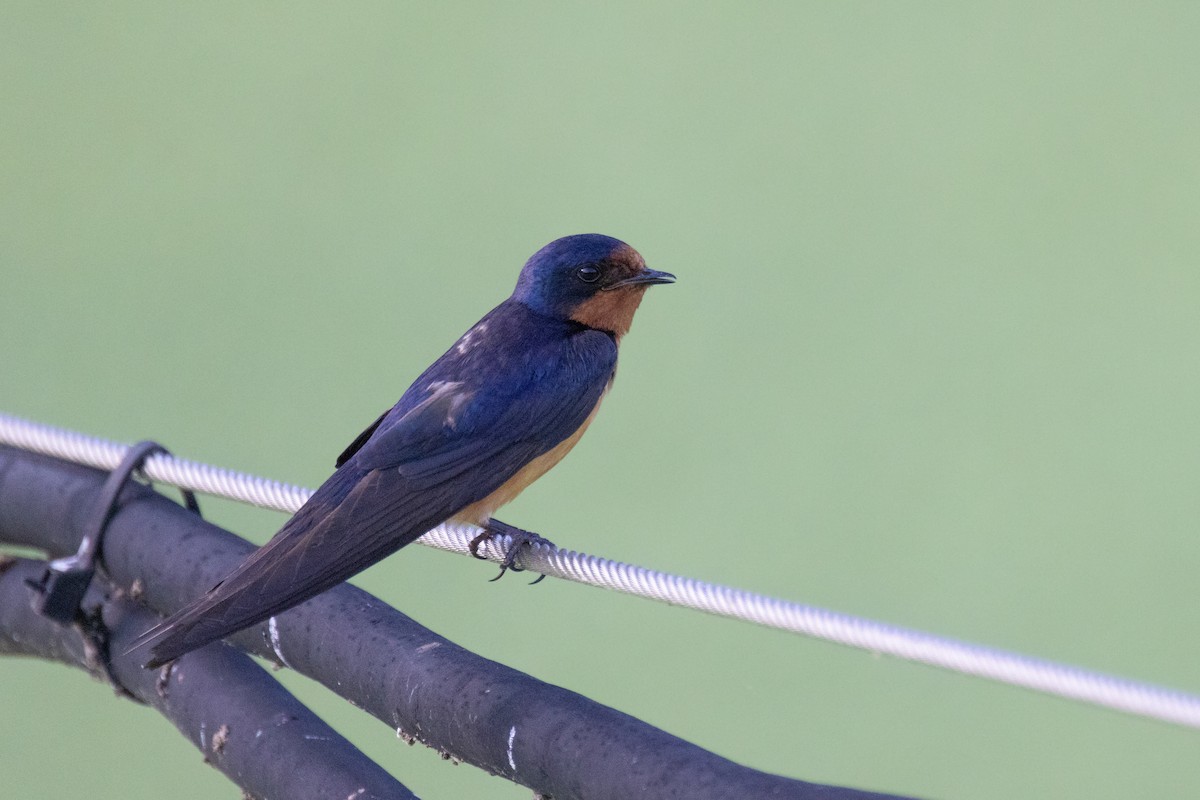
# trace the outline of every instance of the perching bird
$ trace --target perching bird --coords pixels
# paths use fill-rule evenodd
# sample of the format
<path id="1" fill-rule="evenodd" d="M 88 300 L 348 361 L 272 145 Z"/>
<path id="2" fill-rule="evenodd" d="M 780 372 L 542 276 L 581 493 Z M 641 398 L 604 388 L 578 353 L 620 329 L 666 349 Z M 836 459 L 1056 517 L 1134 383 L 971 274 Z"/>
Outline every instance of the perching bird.
<path id="1" fill-rule="evenodd" d="M 472 543 L 472 552 L 483 538 L 502 533 L 517 534 L 505 564 L 510 566 L 518 546 L 533 537 L 492 518 L 492 514 L 562 459 L 587 429 L 614 377 L 619 341 L 628 330 L 648 285 L 674 282 L 674 275 L 647 268 L 641 256 L 627 244 L 604 235 L 586 234 L 560 238 L 535 253 L 523 267 L 513 294 L 474 325 L 414 382 L 395 405 L 355 439 L 337 460 L 337 469 L 269 542 L 257 550 L 217 586 L 142 636 L 133 649 L 154 643 L 147 667 L 158 667 L 184 654 L 279 613 L 343 581 L 408 544 L 447 519 L 480 525 L 486 532 Z"/>

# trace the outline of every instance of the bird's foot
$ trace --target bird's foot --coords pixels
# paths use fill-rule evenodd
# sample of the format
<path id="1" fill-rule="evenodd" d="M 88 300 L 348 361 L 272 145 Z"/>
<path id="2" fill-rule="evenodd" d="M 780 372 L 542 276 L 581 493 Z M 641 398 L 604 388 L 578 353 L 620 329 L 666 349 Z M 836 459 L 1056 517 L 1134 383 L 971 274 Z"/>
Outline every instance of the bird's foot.
<path id="1" fill-rule="evenodd" d="M 501 562 L 499 574 L 490 581 L 497 581 L 509 570 L 516 572 L 524 571 L 523 567 L 517 566 L 516 560 L 524 546 L 530 548 L 541 545 L 553 546 L 552 542 L 534 533 L 526 531 L 493 519 L 483 527 L 483 531 L 470 542 L 469 551 L 473 557 L 483 560 L 488 560 L 485 556 L 480 555 L 478 551 L 482 544 L 492 539 L 502 536 L 509 536 L 510 544 Z M 543 573 L 529 585 L 536 584 L 545 578 Z"/>

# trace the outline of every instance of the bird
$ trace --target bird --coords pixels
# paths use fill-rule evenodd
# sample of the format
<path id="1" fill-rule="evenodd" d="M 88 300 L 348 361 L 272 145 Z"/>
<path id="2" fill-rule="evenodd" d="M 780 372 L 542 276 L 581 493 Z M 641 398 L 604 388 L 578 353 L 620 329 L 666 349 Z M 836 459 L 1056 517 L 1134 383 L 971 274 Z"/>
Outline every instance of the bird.
<path id="1" fill-rule="evenodd" d="M 484 540 L 502 535 L 513 537 L 500 571 L 513 566 L 519 548 L 542 538 L 495 519 L 492 515 L 560 461 L 574 447 L 593 420 L 615 377 L 619 346 L 649 286 L 676 282 L 673 274 L 648 268 L 642 256 L 625 242 L 599 233 L 561 237 L 538 250 L 523 266 L 512 294 L 480 319 L 418 377 L 394 405 L 369 426 L 337 457 L 334 472 L 266 544 L 257 549 L 216 586 L 140 636 L 126 652 L 151 646 L 146 668 L 158 668 L 189 652 L 272 617 L 340 583 L 405 546 L 445 521 L 466 522 L 483 529 L 470 548 L 474 556 Z"/>

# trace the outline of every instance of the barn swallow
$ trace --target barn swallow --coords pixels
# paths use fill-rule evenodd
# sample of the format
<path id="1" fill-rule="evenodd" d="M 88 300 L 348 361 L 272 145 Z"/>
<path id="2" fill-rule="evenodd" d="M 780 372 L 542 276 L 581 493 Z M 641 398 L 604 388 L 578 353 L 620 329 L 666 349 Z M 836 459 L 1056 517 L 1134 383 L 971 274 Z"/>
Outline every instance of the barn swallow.
<path id="1" fill-rule="evenodd" d="M 338 584 L 408 544 L 444 521 L 471 522 L 485 531 L 472 544 L 472 552 L 485 537 L 522 532 L 492 518 L 494 513 L 556 464 L 573 448 L 590 424 L 614 379 L 619 345 L 649 285 L 674 283 L 674 275 L 647 268 L 642 257 L 630 246 L 609 236 L 587 234 L 564 237 L 544 246 L 525 263 L 512 295 L 482 318 L 419 376 L 395 405 L 359 435 L 337 459 L 336 470 L 268 543 L 258 549 L 214 588 L 143 635 L 131 650 L 153 643 L 148 667 L 158 667 L 192 650 L 274 616 Z M 518 536 L 505 561 L 508 567 L 524 538 Z"/>

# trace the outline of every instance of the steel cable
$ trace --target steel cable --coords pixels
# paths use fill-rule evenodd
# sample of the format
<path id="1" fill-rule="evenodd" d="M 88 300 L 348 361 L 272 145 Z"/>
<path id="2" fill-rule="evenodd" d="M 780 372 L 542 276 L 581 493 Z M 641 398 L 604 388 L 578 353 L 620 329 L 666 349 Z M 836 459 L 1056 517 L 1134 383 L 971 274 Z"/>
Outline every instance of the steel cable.
<path id="1" fill-rule="evenodd" d="M 861 618 L 563 549 L 539 545 L 521 557 L 521 566 L 547 575 L 766 626 L 1059 696 L 1194 728 L 1200 728 L 1200 696 Z M 161 454 L 150 457 L 142 470 L 149 480 L 292 514 L 309 498 L 312 490 Z M 0 443 L 109 471 L 119 463 L 129 446 L 0 414 Z M 478 527 L 446 523 L 424 535 L 419 543 L 465 555 Z M 498 562 L 508 543 L 501 539 L 489 542 L 480 550 Z"/>

